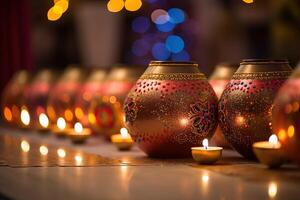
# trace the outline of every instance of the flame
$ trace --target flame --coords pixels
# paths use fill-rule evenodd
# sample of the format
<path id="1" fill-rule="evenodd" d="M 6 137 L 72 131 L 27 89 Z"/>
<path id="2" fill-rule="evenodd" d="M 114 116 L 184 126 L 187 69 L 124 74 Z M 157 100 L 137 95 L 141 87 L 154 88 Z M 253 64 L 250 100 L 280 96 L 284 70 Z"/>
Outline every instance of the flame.
<path id="1" fill-rule="evenodd" d="M 74 158 L 77 165 L 81 164 L 83 159 L 82 160 L 82 156 L 80 155 L 76 155 Z"/>
<path id="2" fill-rule="evenodd" d="M 120 131 L 122 138 L 126 138 L 130 137 L 130 136 L 127 129 L 125 128 L 121 128 Z"/>
<path id="3" fill-rule="evenodd" d="M 244 0 L 242 1 L 248 4 L 254 3 L 254 0 Z"/>
<path id="4" fill-rule="evenodd" d="M 42 113 L 39 115 L 39 122 L 42 127 L 47 128 L 49 125 L 49 120 L 46 114 Z"/>
<path id="5" fill-rule="evenodd" d="M 76 107 L 75 110 L 75 117 L 76 115 L 77 119 L 80 119 L 84 117 L 84 115 L 83 111 L 80 107 Z"/>
<path id="6" fill-rule="evenodd" d="M 73 119 L 73 114 L 71 110 L 70 109 L 66 109 L 64 113 L 65 119 L 68 121 L 72 121 Z"/>
<path id="7" fill-rule="evenodd" d="M 276 196 L 277 192 L 277 184 L 275 182 L 271 182 L 270 184 L 269 182 L 268 190 L 268 194 L 270 198 L 274 198 Z"/>
<path id="8" fill-rule="evenodd" d="M 74 126 L 74 128 L 75 132 L 80 133 L 83 131 L 83 127 L 81 123 L 80 122 L 76 122 Z"/>
<path id="9" fill-rule="evenodd" d="M 287 132 L 289 137 L 292 138 L 294 135 L 295 131 L 295 127 L 292 125 L 291 124 L 288 128 Z"/>
<path id="10" fill-rule="evenodd" d="M 39 150 L 42 156 L 43 154 L 44 156 L 48 154 L 48 148 L 46 146 L 42 145 L 43 146 L 40 146 Z"/>
<path id="11" fill-rule="evenodd" d="M 180 123 L 182 126 L 186 126 L 188 123 L 188 119 L 186 118 L 182 118 L 180 119 Z"/>
<path id="12" fill-rule="evenodd" d="M 269 138 L 269 143 L 273 144 L 277 144 L 278 143 L 278 139 L 276 135 L 274 134 L 272 134 Z"/>
<path id="13" fill-rule="evenodd" d="M 88 119 L 91 124 L 95 124 L 96 122 L 96 118 L 94 114 L 93 113 L 89 113 L 88 115 Z"/>
<path id="14" fill-rule="evenodd" d="M 57 126 L 60 130 L 64 130 L 66 127 L 66 123 L 64 119 L 65 118 L 59 117 L 57 120 Z"/>
<path id="15" fill-rule="evenodd" d="M 24 125 L 28 126 L 30 122 L 30 116 L 28 111 L 24 108 L 23 107 L 20 115 L 21 120 Z"/>
<path id="16" fill-rule="evenodd" d="M 25 140 L 22 140 L 21 143 L 21 148 L 23 152 L 29 152 L 30 148 L 30 144 Z"/>
<path id="17" fill-rule="evenodd" d="M 11 110 L 7 107 L 5 107 L 3 111 L 4 116 L 7 121 L 11 121 L 12 119 L 12 114 Z"/>
<path id="18" fill-rule="evenodd" d="M 208 148 L 208 139 L 205 138 L 202 142 L 203 147 L 206 149 Z"/>
<path id="19" fill-rule="evenodd" d="M 64 149 L 60 148 L 57 150 L 57 154 L 60 158 L 64 158 L 66 155 L 66 153 Z"/>
<path id="20" fill-rule="evenodd" d="M 209 176 L 207 174 L 203 174 L 205 175 L 202 175 L 202 182 L 205 184 L 207 184 L 209 180 Z"/>

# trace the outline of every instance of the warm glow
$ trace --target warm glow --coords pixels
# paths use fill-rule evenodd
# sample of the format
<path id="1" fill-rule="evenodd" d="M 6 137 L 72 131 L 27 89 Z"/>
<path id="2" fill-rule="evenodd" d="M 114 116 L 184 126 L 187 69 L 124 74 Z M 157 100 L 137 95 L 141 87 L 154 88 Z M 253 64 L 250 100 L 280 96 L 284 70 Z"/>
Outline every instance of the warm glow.
<path id="1" fill-rule="evenodd" d="M 57 0 L 59 1 L 55 1 L 55 6 L 53 7 L 56 7 L 60 9 L 61 13 L 64 13 L 68 8 L 69 4 L 68 0 Z"/>
<path id="2" fill-rule="evenodd" d="M 291 124 L 288 128 L 288 136 L 291 138 L 294 136 L 295 130 L 294 126 L 292 125 Z"/>
<path id="3" fill-rule="evenodd" d="M 55 118 L 56 115 L 53 107 L 51 106 L 47 106 L 47 113 L 50 118 L 51 119 Z"/>
<path id="4" fill-rule="evenodd" d="M 58 13 L 56 9 L 53 7 L 52 7 L 48 10 L 47 15 L 48 20 L 53 21 L 55 21 L 59 19 L 62 15 L 62 13 Z"/>
<path id="5" fill-rule="evenodd" d="M 204 139 L 202 142 L 203 147 L 207 149 L 208 147 L 208 139 Z"/>
<path id="6" fill-rule="evenodd" d="M 286 115 L 287 114 L 289 114 L 291 112 L 293 108 L 291 104 L 287 104 L 285 108 Z"/>
<path id="7" fill-rule="evenodd" d="M 46 114 L 42 113 L 39 115 L 39 122 L 42 127 L 47 128 L 49 125 L 49 120 Z"/>
<path id="8" fill-rule="evenodd" d="M 88 119 L 91 124 L 95 124 L 96 122 L 96 118 L 94 114 L 93 113 L 89 113 L 88 115 Z"/>
<path id="9" fill-rule="evenodd" d="M 254 0 L 244 0 L 242 1 L 249 4 L 254 2 Z"/>
<path id="10" fill-rule="evenodd" d="M 73 114 L 71 110 L 70 109 L 66 109 L 64 113 L 66 121 L 67 120 L 68 121 L 72 121 L 73 119 Z"/>
<path id="11" fill-rule="evenodd" d="M 3 112 L 4 116 L 7 121 L 11 121 L 12 119 L 12 114 L 11 110 L 7 107 L 5 107 Z"/>
<path id="12" fill-rule="evenodd" d="M 107 9 L 111 12 L 118 12 L 122 10 L 124 6 L 124 4 L 123 0 L 109 0 L 109 2 L 107 4 Z"/>
<path id="13" fill-rule="evenodd" d="M 209 180 L 209 176 L 206 174 L 204 175 L 202 175 L 202 182 L 205 184 L 207 184 Z"/>
<path id="14" fill-rule="evenodd" d="M 273 182 L 271 182 L 270 184 L 269 182 L 268 190 L 268 194 L 270 198 L 274 198 L 276 196 L 277 192 L 277 184 Z"/>
<path id="15" fill-rule="evenodd" d="M 76 107 L 75 110 L 75 116 L 78 118 L 76 119 L 80 119 L 83 118 L 84 114 L 82 109 L 80 107 Z"/>
<path id="16" fill-rule="evenodd" d="M 121 128 L 120 131 L 122 138 L 126 138 L 130 137 L 130 136 L 127 129 L 125 128 Z"/>
<path id="17" fill-rule="evenodd" d="M 235 120 L 237 124 L 237 125 L 241 125 L 244 124 L 245 120 L 246 119 L 242 116 L 237 116 Z"/>
<path id="18" fill-rule="evenodd" d="M 136 11 L 140 9 L 142 5 L 142 1 L 140 0 L 126 0 L 125 3 L 125 9 L 129 11 Z"/>
<path id="19" fill-rule="evenodd" d="M 74 158 L 76 162 L 76 164 L 81 164 L 82 162 L 82 156 L 78 155 L 77 154 Z"/>
<path id="20" fill-rule="evenodd" d="M 22 123 L 27 126 L 29 125 L 30 121 L 30 117 L 29 112 L 25 109 L 23 108 L 21 112 L 21 117 L 20 115 Z"/>
<path id="21" fill-rule="evenodd" d="M 297 102 L 295 102 L 292 104 L 293 112 L 297 112 L 299 109 L 299 103 Z"/>
<path id="22" fill-rule="evenodd" d="M 47 155 L 48 153 L 48 148 L 46 146 L 42 145 L 43 146 L 40 146 L 39 150 L 42 155 Z"/>
<path id="23" fill-rule="evenodd" d="M 115 96 L 111 96 L 109 99 L 110 103 L 114 104 L 115 102 L 116 104 L 116 100 L 117 100 Z"/>
<path id="24" fill-rule="evenodd" d="M 60 149 L 57 150 L 57 154 L 60 158 L 64 158 L 66 155 L 66 154 L 65 150 L 60 148 Z"/>
<path id="25" fill-rule="evenodd" d="M 274 134 L 272 134 L 269 138 L 269 143 L 273 144 L 274 145 L 278 143 L 278 139 L 276 135 Z"/>
<path id="26" fill-rule="evenodd" d="M 23 140 L 22 140 L 21 144 L 21 148 L 23 152 L 29 152 L 30 148 L 30 145 L 27 141 Z"/>
<path id="27" fill-rule="evenodd" d="M 83 127 L 81 123 L 80 122 L 76 122 L 74 126 L 74 128 L 75 132 L 80 133 L 83 131 Z"/>
<path id="28" fill-rule="evenodd" d="M 284 140 L 285 140 L 286 136 L 286 133 L 284 129 L 281 129 L 278 134 L 278 136 L 281 141 Z"/>
<path id="29" fill-rule="evenodd" d="M 57 126 L 60 130 L 64 130 L 66 127 L 66 123 L 64 119 L 65 118 L 59 117 L 57 120 Z"/>
<path id="30" fill-rule="evenodd" d="M 184 126 L 188 125 L 188 119 L 186 118 L 182 118 L 180 119 L 180 123 L 183 127 Z"/>

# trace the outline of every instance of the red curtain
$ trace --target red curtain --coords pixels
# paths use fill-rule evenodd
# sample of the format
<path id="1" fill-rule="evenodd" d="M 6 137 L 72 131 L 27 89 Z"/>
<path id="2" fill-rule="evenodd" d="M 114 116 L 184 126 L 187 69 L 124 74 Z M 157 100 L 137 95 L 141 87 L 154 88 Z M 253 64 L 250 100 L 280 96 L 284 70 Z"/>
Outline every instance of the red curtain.
<path id="1" fill-rule="evenodd" d="M 21 69 L 31 69 L 32 65 L 32 59 L 30 37 L 30 0 L 6 0 L 1 2 L 0 11 L 0 89 L 2 93 L 3 88 L 10 78 L 11 78 L 12 74 Z"/>

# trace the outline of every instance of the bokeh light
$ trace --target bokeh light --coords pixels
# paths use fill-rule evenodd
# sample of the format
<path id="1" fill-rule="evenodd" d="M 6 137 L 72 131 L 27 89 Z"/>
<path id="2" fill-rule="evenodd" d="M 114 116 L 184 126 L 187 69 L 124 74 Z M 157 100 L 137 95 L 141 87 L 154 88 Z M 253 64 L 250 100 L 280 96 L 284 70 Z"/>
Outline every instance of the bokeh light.
<path id="1" fill-rule="evenodd" d="M 133 43 L 132 48 L 132 53 L 137 56 L 142 57 L 140 56 L 144 56 L 149 52 L 150 48 L 151 48 L 149 43 L 144 39 L 141 39 L 137 40 Z"/>
<path id="2" fill-rule="evenodd" d="M 254 2 L 254 0 L 244 0 L 242 1 L 249 4 Z"/>
<path id="3" fill-rule="evenodd" d="M 179 36 L 175 35 L 171 35 L 167 37 L 166 42 L 166 46 L 169 51 L 173 53 L 178 53 L 184 49 L 184 43 L 183 39 Z"/>
<path id="4" fill-rule="evenodd" d="M 162 9 L 157 9 L 153 11 L 151 15 L 151 19 L 153 23 L 158 24 L 164 24 L 168 22 L 169 20 L 169 16 L 167 12 L 168 11 L 166 11 Z"/>
<path id="5" fill-rule="evenodd" d="M 7 121 L 11 121 L 12 119 L 12 114 L 11 110 L 7 107 L 5 107 L 3 112 L 4 114 L 4 116 Z"/>
<path id="6" fill-rule="evenodd" d="M 109 0 L 109 2 L 107 4 L 107 9 L 111 12 L 118 12 L 122 10 L 124 6 L 124 1 L 122 0 Z"/>
<path id="7" fill-rule="evenodd" d="M 126 0 L 125 3 L 125 9 L 129 11 L 136 11 L 140 9 L 142 5 L 142 1 L 140 0 Z"/>
<path id="8" fill-rule="evenodd" d="M 51 7 L 48 11 L 47 16 L 48 20 L 53 21 L 55 21 L 59 19 L 62 15 L 62 13 L 57 13 L 57 10 L 54 9 L 54 7 Z"/>
<path id="9" fill-rule="evenodd" d="M 156 24 L 157 29 L 162 32 L 168 32 L 172 31 L 175 27 L 175 24 L 174 24 L 170 22 L 167 22 L 163 24 Z"/>
<path id="10" fill-rule="evenodd" d="M 184 50 L 180 52 L 175 54 L 172 54 L 171 59 L 173 61 L 190 61 L 190 56 L 188 52 Z"/>
<path id="11" fill-rule="evenodd" d="M 168 10 L 168 14 L 170 18 L 169 20 L 171 23 L 178 24 L 184 22 L 185 18 L 185 14 L 184 11 L 178 8 L 172 8 Z"/>
<path id="12" fill-rule="evenodd" d="M 170 53 L 166 47 L 164 43 L 162 43 L 158 42 L 160 43 L 155 43 L 153 47 L 152 48 L 152 54 L 155 59 L 165 61 L 163 60 L 167 60 L 170 56 Z"/>
<path id="13" fill-rule="evenodd" d="M 150 27 L 150 20 L 147 18 L 143 16 L 142 16 L 135 18 L 132 23 L 132 28 L 134 32 L 140 33 L 144 33 L 148 31 Z"/>

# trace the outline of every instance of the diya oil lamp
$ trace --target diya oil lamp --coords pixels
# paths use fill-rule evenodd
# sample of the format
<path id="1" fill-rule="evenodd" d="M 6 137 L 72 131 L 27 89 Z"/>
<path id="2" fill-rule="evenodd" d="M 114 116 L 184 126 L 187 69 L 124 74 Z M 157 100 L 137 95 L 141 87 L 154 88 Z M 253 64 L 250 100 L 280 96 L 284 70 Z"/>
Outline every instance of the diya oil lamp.
<path id="1" fill-rule="evenodd" d="M 41 130 L 45 131 L 45 127 L 41 126 L 40 119 L 41 114 L 44 114 L 41 116 L 46 116 L 48 119 L 48 115 L 46 115 L 47 102 L 48 100 L 50 90 L 56 77 L 54 72 L 48 69 L 42 69 L 35 74 L 37 75 L 34 75 L 32 80 L 24 92 L 25 105 L 26 105 L 30 114 L 32 122 L 29 127 L 42 131 Z"/>
<path id="2" fill-rule="evenodd" d="M 203 147 L 191 147 L 193 159 L 199 163 L 202 164 L 212 164 L 218 161 L 221 157 L 223 148 L 221 147 L 209 147 L 208 144 L 208 139 L 204 139 L 202 142 Z"/>
<path id="3" fill-rule="evenodd" d="M 204 74 L 199 71 L 198 64 L 191 62 L 176 62 L 152 61 L 146 70 L 129 93 L 124 105 L 126 127 L 127 127 L 135 143 L 150 157 L 170 158 L 187 157 L 191 157 L 191 147 L 195 146 L 200 143 L 203 139 L 212 137 L 217 125 L 217 106 L 218 102 L 217 97 L 211 86 L 208 82 Z"/>
<path id="4" fill-rule="evenodd" d="M 103 88 L 103 84 L 107 74 L 107 70 L 106 70 L 102 68 L 96 68 L 92 69 L 88 78 L 84 84 L 81 90 L 77 96 L 76 103 L 76 105 L 74 113 L 76 118 L 81 122 L 84 127 L 91 127 L 89 117 L 89 113 L 88 113 L 91 102 L 95 97 L 96 96 L 101 96 Z"/>
<path id="5" fill-rule="evenodd" d="M 129 150 L 131 149 L 133 145 L 133 141 L 131 137 L 128 133 L 128 130 L 125 128 L 121 128 L 120 130 L 120 134 L 116 134 L 111 136 L 111 141 L 120 151 L 124 151 Z"/>
<path id="6" fill-rule="evenodd" d="M 74 114 L 76 100 L 78 92 L 81 88 L 81 84 L 85 78 L 86 73 L 83 69 L 76 67 L 72 66 L 68 67 L 56 84 L 54 86 L 50 93 L 48 102 L 47 107 L 47 114 L 54 125 L 59 117 L 63 116 L 67 123 L 74 124 L 76 121 Z"/>
<path id="7" fill-rule="evenodd" d="M 3 91 L 1 99 L 1 104 L 2 112 L 5 121 L 10 124 L 15 126 L 24 127 L 24 125 L 21 120 L 20 116 L 21 112 L 21 107 L 24 106 L 24 97 L 23 92 L 27 86 L 29 82 L 30 75 L 27 71 L 23 70 L 16 72 L 6 85 Z"/>
<path id="8" fill-rule="evenodd" d="M 212 86 L 219 100 L 227 84 L 231 79 L 233 75 L 238 68 L 239 64 L 227 63 L 221 63 L 216 66 L 216 67 L 212 74 L 209 78 L 209 82 Z M 210 141 L 211 144 L 224 147 L 225 148 L 230 148 L 230 145 L 226 140 L 222 132 L 220 126 L 219 128 L 219 124 L 213 136 Z"/>
<path id="9" fill-rule="evenodd" d="M 39 124 L 40 124 L 38 128 L 38 131 L 41 132 L 48 132 L 50 130 L 49 125 L 50 125 L 49 123 L 49 119 L 45 113 L 41 113 L 39 116 L 38 121 L 39 119 Z"/>
<path id="10" fill-rule="evenodd" d="M 56 126 L 53 127 L 52 130 L 55 135 L 59 137 L 64 137 L 68 135 L 68 133 L 67 129 L 68 129 L 65 119 L 62 117 L 60 117 L 57 119 Z"/>
<path id="11" fill-rule="evenodd" d="M 226 139 L 231 145 L 237 151 L 246 158 L 254 159 L 255 156 L 252 150 L 252 144 L 259 141 L 266 141 L 272 133 L 272 111 L 276 94 L 291 73 L 291 68 L 287 60 L 267 60 L 251 59 L 249 60 L 244 60 L 227 85 L 223 93 L 219 102 L 219 123 Z"/>
<path id="12" fill-rule="evenodd" d="M 282 148 L 285 154 L 290 160 L 296 162 L 300 167 L 300 153 L 299 155 L 300 149 L 300 64 L 295 70 L 291 76 L 285 83 L 280 90 L 276 98 L 273 111 L 273 119 L 272 123 L 274 132 L 276 133 L 282 145 Z"/>
<path id="13" fill-rule="evenodd" d="M 111 136 L 120 130 L 124 125 L 124 113 L 122 107 L 125 99 L 128 93 L 133 86 L 135 82 L 145 70 L 141 67 L 125 66 L 116 66 L 109 73 L 107 78 L 103 84 L 102 91 L 99 95 L 92 100 L 91 105 L 89 110 L 90 116 L 90 121 L 92 125 L 94 132 L 102 134 L 105 138 L 109 140 Z"/>
<path id="14" fill-rule="evenodd" d="M 80 122 L 76 122 L 74 126 L 74 129 L 68 129 L 69 131 L 68 135 L 72 142 L 76 144 L 84 143 L 90 136 L 91 134 L 91 130 L 88 128 L 83 128 L 82 124 Z"/>
<path id="15" fill-rule="evenodd" d="M 253 150 L 257 158 L 261 163 L 270 167 L 270 168 L 274 168 L 278 167 L 284 163 L 285 159 L 284 154 L 282 150 L 280 142 L 278 142 L 278 139 L 276 135 L 274 134 L 270 136 L 268 141 L 257 142 L 253 144 Z"/>

